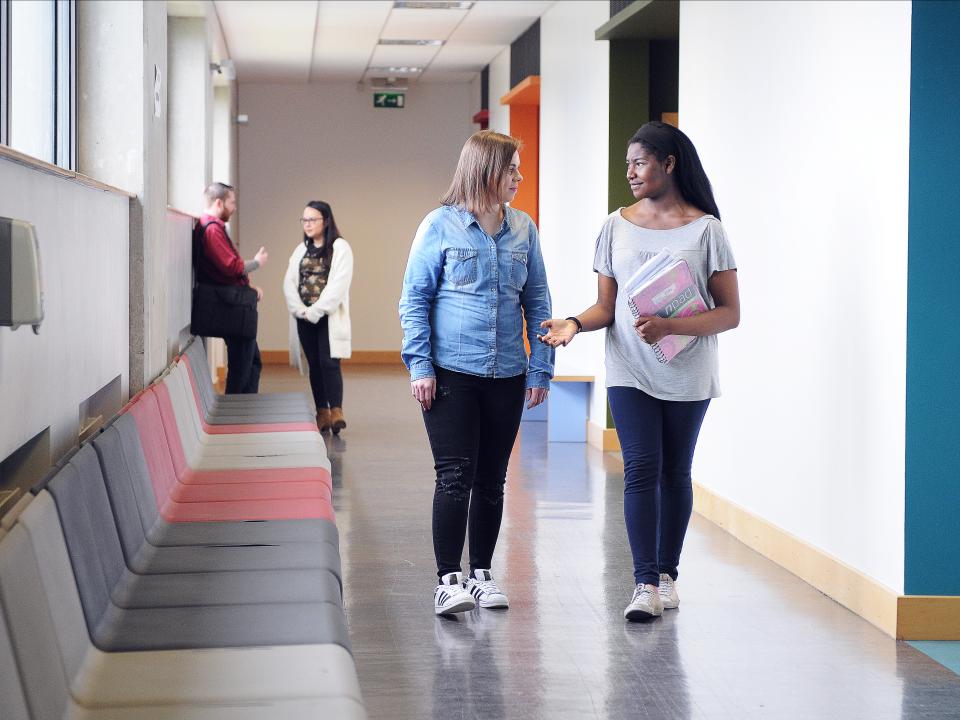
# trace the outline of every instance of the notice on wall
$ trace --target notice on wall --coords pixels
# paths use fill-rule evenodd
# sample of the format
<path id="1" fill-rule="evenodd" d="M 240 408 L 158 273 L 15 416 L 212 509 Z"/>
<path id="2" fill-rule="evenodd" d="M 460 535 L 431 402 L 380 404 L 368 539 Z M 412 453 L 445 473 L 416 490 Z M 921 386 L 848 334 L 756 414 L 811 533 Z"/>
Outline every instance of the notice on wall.
<path id="1" fill-rule="evenodd" d="M 375 108 L 404 108 L 405 93 L 389 92 L 375 92 L 373 95 L 373 104 Z"/>
<path id="2" fill-rule="evenodd" d="M 161 90 L 162 86 L 161 73 L 159 68 L 156 64 L 154 67 L 154 87 L 153 91 L 154 99 L 154 114 L 156 118 L 160 118 L 162 114 L 162 94 Z"/>

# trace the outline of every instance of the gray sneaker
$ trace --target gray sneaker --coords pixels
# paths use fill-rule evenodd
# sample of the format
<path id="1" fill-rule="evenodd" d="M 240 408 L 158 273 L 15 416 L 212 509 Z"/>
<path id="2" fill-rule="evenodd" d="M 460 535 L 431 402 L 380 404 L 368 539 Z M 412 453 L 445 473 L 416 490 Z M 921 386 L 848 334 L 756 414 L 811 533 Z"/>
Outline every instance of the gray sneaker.
<path id="1" fill-rule="evenodd" d="M 676 582 L 668 573 L 661 573 L 659 579 L 659 595 L 664 609 L 676 609 L 679 605 L 679 598 L 676 586 Z"/>
<path id="2" fill-rule="evenodd" d="M 636 621 L 648 620 L 662 615 L 663 605 L 657 586 L 650 584 L 638 584 L 635 589 L 631 600 L 624 612 L 625 620 Z"/>

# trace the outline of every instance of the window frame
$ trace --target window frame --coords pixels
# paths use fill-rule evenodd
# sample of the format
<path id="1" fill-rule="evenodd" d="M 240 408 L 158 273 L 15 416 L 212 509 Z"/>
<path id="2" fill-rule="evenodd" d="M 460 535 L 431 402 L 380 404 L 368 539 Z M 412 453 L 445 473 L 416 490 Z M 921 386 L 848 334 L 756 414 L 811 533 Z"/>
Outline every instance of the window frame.
<path id="1" fill-rule="evenodd" d="M 53 164 L 73 172 L 76 168 L 76 145 L 77 131 L 76 108 L 77 64 L 76 41 L 76 0 L 53 0 L 54 10 L 54 25 L 52 29 L 54 45 L 54 90 L 52 99 L 53 105 Z M 11 0 L 0 0 L 0 145 L 10 147 L 11 100 L 10 96 L 11 66 Z"/>
<path id="2" fill-rule="evenodd" d="M 54 113 L 54 156 L 56 165 L 71 170 L 76 170 L 76 0 L 55 0 L 55 82 Z"/>
<path id="3" fill-rule="evenodd" d="M 9 145 L 8 130 L 9 106 L 9 81 L 8 83 L 10 54 L 9 29 L 10 5 L 9 0 L 0 0 L 0 144 Z"/>

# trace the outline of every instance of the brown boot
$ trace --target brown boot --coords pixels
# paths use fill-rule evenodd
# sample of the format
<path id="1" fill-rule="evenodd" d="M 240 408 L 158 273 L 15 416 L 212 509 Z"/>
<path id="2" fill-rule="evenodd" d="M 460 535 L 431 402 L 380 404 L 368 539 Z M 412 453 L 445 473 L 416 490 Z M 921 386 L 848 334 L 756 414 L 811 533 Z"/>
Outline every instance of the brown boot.
<path id="1" fill-rule="evenodd" d="M 338 407 L 330 408 L 331 423 L 332 433 L 337 434 L 347 426 L 343 415 L 342 408 Z"/>
<path id="2" fill-rule="evenodd" d="M 329 408 L 322 408 L 317 410 L 316 419 L 318 429 L 321 433 L 330 431 L 331 427 L 331 412 Z"/>

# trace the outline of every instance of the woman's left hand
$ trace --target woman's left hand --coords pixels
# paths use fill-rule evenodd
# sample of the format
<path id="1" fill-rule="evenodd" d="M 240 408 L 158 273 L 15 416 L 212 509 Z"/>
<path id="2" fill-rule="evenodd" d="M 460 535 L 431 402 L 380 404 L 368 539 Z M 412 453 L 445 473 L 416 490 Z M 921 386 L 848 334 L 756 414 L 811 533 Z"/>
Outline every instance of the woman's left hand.
<path id="1" fill-rule="evenodd" d="M 636 332 L 642 341 L 646 343 L 651 344 L 658 342 L 664 337 L 671 334 L 669 327 L 669 319 L 663 318 L 656 315 L 652 316 L 642 316 L 637 319 L 634 324 Z"/>
<path id="2" fill-rule="evenodd" d="M 543 387 L 536 387 L 532 388 L 527 388 L 525 395 L 527 402 L 527 409 L 531 409 L 542 403 L 547 397 L 548 389 Z"/>

